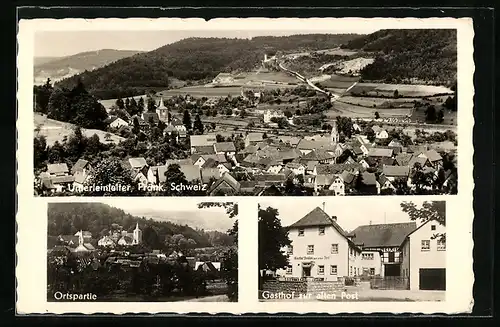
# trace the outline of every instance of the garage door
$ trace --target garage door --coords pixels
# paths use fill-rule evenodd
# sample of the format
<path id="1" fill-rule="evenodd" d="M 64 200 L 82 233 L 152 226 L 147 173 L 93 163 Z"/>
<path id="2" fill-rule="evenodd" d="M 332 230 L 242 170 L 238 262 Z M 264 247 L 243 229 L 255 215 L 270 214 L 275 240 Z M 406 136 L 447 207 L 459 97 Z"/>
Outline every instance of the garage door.
<path id="1" fill-rule="evenodd" d="M 446 269 L 428 268 L 426 269 L 420 269 L 419 274 L 419 290 L 446 290 Z"/>

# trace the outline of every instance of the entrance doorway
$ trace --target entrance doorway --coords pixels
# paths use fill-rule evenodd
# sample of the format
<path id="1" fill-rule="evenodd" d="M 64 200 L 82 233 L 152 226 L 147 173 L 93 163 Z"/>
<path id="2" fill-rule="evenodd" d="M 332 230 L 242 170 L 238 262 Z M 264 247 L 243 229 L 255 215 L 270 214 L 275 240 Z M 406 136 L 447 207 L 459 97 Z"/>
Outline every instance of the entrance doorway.
<path id="1" fill-rule="evenodd" d="M 384 267 L 384 276 L 391 277 L 395 277 L 400 276 L 400 264 L 385 264 Z"/>
<path id="2" fill-rule="evenodd" d="M 302 276 L 305 277 L 310 277 L 311 275 L 311 268 L 310 266 L 308 267 L 303 267 L 302 270 Z"/>

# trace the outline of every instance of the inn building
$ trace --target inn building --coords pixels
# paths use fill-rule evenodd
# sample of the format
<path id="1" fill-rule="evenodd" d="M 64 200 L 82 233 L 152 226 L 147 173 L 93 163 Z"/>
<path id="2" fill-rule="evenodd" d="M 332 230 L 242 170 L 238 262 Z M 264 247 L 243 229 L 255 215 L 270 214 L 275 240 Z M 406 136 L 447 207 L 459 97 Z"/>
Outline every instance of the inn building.
<path id="1" fill-rule="evenodd" d="M 361 274 L 360 260 L 362 250 L 349 238 L 347 233 L 338 225 L 336 216 L 329 216 L 325 211 L 317 207 L 302 218 L 288 227 L 288 235 L 292 245 L 286 248 L 289 259 L 289 266 L 284 269 L 278 269 L 276 273 L 281 277 L 306 278 L 310 277 L 320 279 L 326 281 L 336 281 L 339 277 L 356 276 Z"/>
<path id="2" fill-rule="evenodd" d="M 361 225 L 347 235 L 356 245 L 362 248 L 361 260 L 362 274 L 370 276 L 393 277 L 401 277 L 402 252 L 400 247 L 407 236 L 417 228 L 416 222 L 408 222 L 406 223 L 378 224 Z"/>

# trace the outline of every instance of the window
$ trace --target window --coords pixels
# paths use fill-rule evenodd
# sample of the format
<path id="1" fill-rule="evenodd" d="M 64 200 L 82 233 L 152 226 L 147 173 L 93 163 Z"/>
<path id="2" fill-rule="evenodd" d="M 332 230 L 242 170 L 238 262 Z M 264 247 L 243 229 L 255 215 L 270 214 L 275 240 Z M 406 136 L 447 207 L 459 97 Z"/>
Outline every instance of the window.
<path id="1" fill-rule="evenodd" d="M 353 274 L 353 272 L 352 268 L 354 267 L 350 266 L 349 269 L 350 267 L 349 271 L 349 275 L 352 276 Z"/>
<path id="2" fill-rule="evenodd" d="M 325 233 L 325 227 L 319 227 L 319 235 L 324 235 Z"/>
<path id="3" fill-rule="evenodd" d="M 331 247 L 331 254 L 338 254 L 338 244 L 332 244 Z"/>
<path id="4" fill-rule="evenodd" d="M 314 254 L 314 245 L 308 245 L 307 250 L 307 254 Z"/>
<path id="5" fill-rule="evenodd" d="M 400 253 L 399 252 L 395 252 L 395 262 L 400 262 Z"/>
<path id="6" fill-rule="evenodd" d="M 318 268 L 318 275 L 324 275 L 324 265 L 319 265 Z"/>
<path id="7" fill-rule="evenodd" d="M 389 252 L 388 257 L 388 262 L 395 262 L 395 252 Z"/>
<path id="8" fill-rule="evenodd" d="M 292 266 L 290 265 L 288 266 L 287 266 L 286 270 L 286 274 L 290 275 L 291 273 L 292 275 Z"/>
<path id="9" fill-rule="evenodd" d="M 365 260 L 373 260 L 374 258 L 374 254 L 372 253 L 363 253 L 362 255 L 362 259 Z"/>
<path id="10" fill-rule="evenodd" d="M 375 275 L 375 268 L 370 268 L 370 275 Z"/>
<path id="11" fill-rule="evenodd" d="M 298 236 L 304 236 L 304 229 L 299 229 L 298 232 Z"/>
<path id="12" fill-rule="evenodd" d="M 434 231 L 436 230 L 436 225 L 431 225 L 431 230 Z"/>
<path id="13" fill-rule="evenodd" d="M 430 249 L 430 240 L 422 240 L 421 243 L 421 251 L 429 251 Z"/>
<path id="14" fill-rule="evenodd" d="M 331 265 L 330 268 L 330 274 L 333 275 L 337 275 L 337 265 Z"/>
<path id="15" fill-rule="evenodd" d="M 289 245 L 287 251 L 288 254 L 291 255 L 293 254 L 293 246 L 291 245 Z"/>
<path id="16" fill-rule="evenodd" d="M 445 240 L 439 239 L 437 241 L 437 250 L 440 251 L 445 251 L 446 249 L 446 244 Z"/>

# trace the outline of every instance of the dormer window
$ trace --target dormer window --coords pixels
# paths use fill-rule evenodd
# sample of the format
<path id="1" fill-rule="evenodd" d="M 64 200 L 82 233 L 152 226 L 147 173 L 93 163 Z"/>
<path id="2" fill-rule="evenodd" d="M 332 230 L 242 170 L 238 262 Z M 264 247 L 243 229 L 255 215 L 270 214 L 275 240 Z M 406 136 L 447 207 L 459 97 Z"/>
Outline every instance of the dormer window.
<path id="1" fill-rule="evenodd" d="M 304 229 L 299 229 L 298 232 L 298 236 L 304 236 Z"/>
<path id="2" fill-rule="evenodd" d="M 325 228 L 326 227 L 322 226 L 320 227 L 319 228 L 319 235 L 324 235 L 325 233 Z"/>

